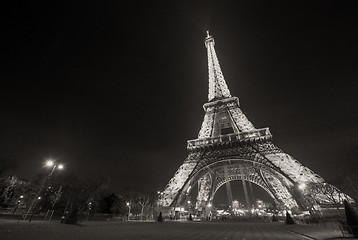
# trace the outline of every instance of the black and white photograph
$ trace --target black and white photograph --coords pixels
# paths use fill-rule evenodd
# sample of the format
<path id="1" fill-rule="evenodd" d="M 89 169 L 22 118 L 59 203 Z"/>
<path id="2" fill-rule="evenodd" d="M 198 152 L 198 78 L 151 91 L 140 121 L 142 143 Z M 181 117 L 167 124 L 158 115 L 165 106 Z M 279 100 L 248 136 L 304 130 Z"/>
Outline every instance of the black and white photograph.
<path id="1" fill-rule="evenodd" d="M 9 1 L 3 6 L 0 101 L 0 235 L 2 240 L 92 240 L 172 239 L 199 240 L 313 239 L 317 240 L 352 239 L 358 237 L 358 0 L 299 1 L 196 0 L 190 1 L 157 0 L 147 1 L 25 1 Z"/>

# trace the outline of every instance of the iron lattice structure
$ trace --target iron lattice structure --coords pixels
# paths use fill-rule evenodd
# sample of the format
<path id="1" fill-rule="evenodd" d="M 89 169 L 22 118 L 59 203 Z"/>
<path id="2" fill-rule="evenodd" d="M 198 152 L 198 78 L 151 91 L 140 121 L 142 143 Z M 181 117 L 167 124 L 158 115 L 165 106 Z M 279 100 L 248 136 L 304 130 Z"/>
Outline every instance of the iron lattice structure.
<path id="1" fill-rule="evenodd" d="M 251 182 L 261 187 L 279 204 L 286 209 L 292 209 L 299 206 L 299 202 L 302 198 L 297 195 L 295 190 L 299 184 L 318 183 L 326 184 L 323 178 L 315 173 L 278 147 L 272 141 L 272 136 L 268 128 L 257 129 L 248 119 L 240 108 L 239 99 L 231 95 L 221 70 L 214 46 L 214 39 L 208 34 L 205 40 L 208 58 L 209 84 L 208 102 L 203 106 L 205 113 L 203 122 L 197 139 L 187 141 L 188 156 L 167 185 L 160 198 L 160 204 L 164 207 L 175 207 L 183 204 L 193 187 L 198 183 L 198 192 L 196 206 L 197 210 L 202 210 L 212 202 L 216 192 L 220 187 L 230 181 L 239 180 Z M 339 190 L 333 187 L 336 191 L 336 198 L 340 197 Z M 324 196 L 320 196 L 320 200 L 324 201 Z"/>

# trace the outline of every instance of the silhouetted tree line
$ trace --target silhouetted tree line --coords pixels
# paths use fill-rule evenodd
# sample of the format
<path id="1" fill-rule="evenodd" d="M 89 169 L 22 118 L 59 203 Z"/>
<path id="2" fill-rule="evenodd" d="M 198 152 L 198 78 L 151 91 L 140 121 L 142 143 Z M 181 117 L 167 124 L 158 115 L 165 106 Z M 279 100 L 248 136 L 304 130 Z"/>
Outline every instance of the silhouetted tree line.
<path id="1" fill-rule="evenodd" d="M 113 217 L 124 220 L 131 219 L 144 220 L 148 218 L 156 219 L 159 213 L 155 212 L 156 194 L 136 189 L 132 187 L 128 187 L 117 192 L 110 192 L 108 186 L 110 181 L 108 177 L 87 178 L 80 178 L 77 173 L 72 173 L 67 171 L 60 174 L 54 174 L 48 179 L 48 173 L 39 175 L 30 180 L 24 180 L 16 176 L 12 175 L 10 170 L 16 167 L 8 160 L 4 160 L 0 159 L 0 211 L 15 214 L 24 214 L 34 202 L 30 212 L 35 215 L 49 211 L 54 211 L 54 218 L 60 218 L 63 223 L 77 223 L 78 221 L 112 219 Z M 323 185 L 319 183 L 311 183 L 308 189 L 309 193 L 306 196 L 302 195 L 302 202 L 308 205 L 303 208 L 313 209 L 316 204 L 315 195 L 320 194 L 325 195 L 337 208 L 343 204 L 332 197 L 333 189 L 330 185 Z M 358 203 L 357 178 L 358 174 L 355 169 L 343 176 L 332 181 L 330 183 L 349 195 Z M 36 199 L 37 195 L 42 198 Z"/>
<path id="2" fill-rule="evenodd" d="M 25 214 L 29 207 L 38 195 L 41 198 L 36 200 L 31 210 L 35 216 L 46 211 L 54 211 L 54 218 L 60 218 L 63 223 L 77 223 L 78 221 L 111 219 L 114 217 L 124 220 L 128 219 L 129 209 L 130 206 L 130 218 L 142 219 L 153 218 L 153 209 L 157 195 L 129 187 L 118 192 L 113 192 L 109 191 L 108 186 L 110 181 L 108 177 L 87 178 L 79 178 L 78 174 L 72 173 L 53 174 L 51 178 L 47 178 L 47 174 L 41 174 L 28 181 L 20 179 L 15 176 L 7 175 L 5 169 L 0 169 L 0 211 L 7 211 L 17 215 Z M 128 207 L 127 203 L 131 204 Z M 43 185 L 42 189 L 39 188 Z"/>

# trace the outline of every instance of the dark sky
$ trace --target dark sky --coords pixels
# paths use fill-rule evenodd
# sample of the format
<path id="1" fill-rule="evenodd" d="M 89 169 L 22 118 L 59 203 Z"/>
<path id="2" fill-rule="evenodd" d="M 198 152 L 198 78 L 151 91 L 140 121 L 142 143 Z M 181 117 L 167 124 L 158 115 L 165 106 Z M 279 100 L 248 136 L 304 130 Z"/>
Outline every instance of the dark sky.
<path id="1" fill-rule="evenodd" d="M 3 41 L 0 98 L 0 158 L 18 162 L 18 177 L 30 178 L 43 171 L 42 165 L 45 159 L 50 157 L 66 164 L 67 171 L 74 171 L 86 176 L 111 176 L 111 189 L 118 190 L 127 185 L 149 190 L 162 190 L 187 155 L 186 141 L 197 137 L 204 115 L 202 105 L 207 101 L 208 81 L 206 49 L 204 45 L 205 31 L 209 29 L 216 42 L 216 49 L 226 81 L 233 95 L 239 97 L 243 111 L 257 128 L 269 127 L 278 146 L 324 178 L 331 179 L 357 167 L 358 143 L 358 83 L 358 9 L 355 1 L 296 1 L 188 1 L 72 1 L 14 2 L 5 10 L 5 19 L 2 23 Z"/>

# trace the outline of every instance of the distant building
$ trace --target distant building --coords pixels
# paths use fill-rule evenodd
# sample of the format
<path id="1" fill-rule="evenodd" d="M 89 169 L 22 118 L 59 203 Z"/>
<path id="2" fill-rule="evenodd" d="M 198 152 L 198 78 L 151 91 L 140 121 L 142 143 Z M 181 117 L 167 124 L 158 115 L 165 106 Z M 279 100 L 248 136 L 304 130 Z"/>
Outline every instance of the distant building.
<path id="1" fill-rule="evenodd" d="M 266 210 L 266 203 L 259 199 L 257 199 L 255 203 L 255 208 L 261 210 Z"/>
<path id="2" fill-rule="evenodd" d="M 233 200 L 232 203 L 232 208 L 231 210 L 233 215 L 240 216 L 246 215 L 245 214 L 244 210 L 243 212 L 243 207 L 241 203 L 237 200 Z"/>

